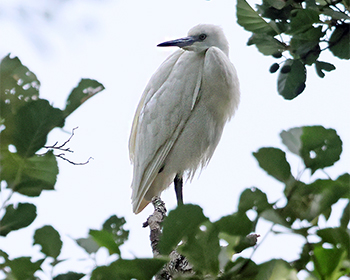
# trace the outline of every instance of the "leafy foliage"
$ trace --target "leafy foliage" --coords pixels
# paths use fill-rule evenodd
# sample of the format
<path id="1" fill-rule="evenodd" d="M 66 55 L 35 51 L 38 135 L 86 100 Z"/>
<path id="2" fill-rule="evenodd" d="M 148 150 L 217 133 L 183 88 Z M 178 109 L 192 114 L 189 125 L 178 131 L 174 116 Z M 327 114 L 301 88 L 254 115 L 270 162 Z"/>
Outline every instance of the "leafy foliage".
<path id="1" fill-rule="evenodd" d="M 70 272 L 50 276 L 56 280 L 76 280 L 88 277 L 92 279 L 151 280 L 169 260 L 168 255 L 174 249 L 186 257 L 193 269 L 189 275 L 173 275 L 174 279 L 260 280 L 298 279 L 298 272 L 305 271 L 311 279 L 333 280 L 350 275 L 350 232 L 348 228 L 350 217 L 350 176 L 347 172 L 334 179 L 317 177 L 318 171 L 324 172 L 339 160 L 342 150 L 342 142 L 335 130 L 317 126 L 304 126 L 282 131 L 281 138 L 286 150 L 273 147 L 264 147 L 253 153 L 261 168 L 268 174 L 284 185 L 284 191 L 281 198 L 285 203 L 270 202 L 266 194 L 257 187 L 246 188 L 241 194 L 237 211 L 211 222 L 203 213 L 203 209 L 196 205 L 182 205 L 170 212 L 163 224 L 163 233 L 158 248 L 163 256 L 152 259 L 124 259 L 120 248 L 127 241 L 129 232 L 124 229 L 125 219 L 114 215 L 107 219 L 100 229 L 91 229 L 87 237 L 76 239 L 77 245 L 84 249 L 89 259 L 94 260 L 99 251 L 107 250 L 110 256 L 106 264 L 93 267 L 89 273 Z M 63 126 L 65 119 L 87 99 L 104 87 L 96 81 L 84 79 L 71 93 L 64 110 L 52 107 L 48 101 L 39 98 L 40 83 L 32 72 L 20 63 L 19 59 L 7 57 L 0 63 L 1 85 L 1 159 L 1 183 L 12 193 L 16 192 L 26 196 L 40 196 L 43 191 L 54 189 L 58 172 L 56 158 L 53 150 L 45 147 L 47 135 L 53 128 Z M 43 258 L 34 260 L 29 255 L 11 259 L 6 252 L 0 250 L 0 272 L 5 279 L 36 279 L 46 263 L 53 268 L 62 261 L 61 252 L 64 245 L 59 232 L 49 224 L 35 230 L 33 238 L 33 246 L 39 245 Z M 271 232 L 297 235 L 305 240 L 298 259 L 289 262 L 282 259 L 272 259 L 263 263 L 256 263 L 251 259 L 241 257 L 240 253 L 249 248 L 254 251 L 260 247 L 257 243 L 259 235 L 255 233 L 258 225 L 263 219 L 271 224 Z M 27 203 L 10 204 L 11 194 L 1 207 L 0 235 L 2 239 L 13 232 L 29 226 L 37 216 L 35 204 Z M 260 18 L 254 14 L 253 18 L 240 18 L 241 23 L 246 24 L 251 21 L 250 29 L 258 34 L 275 34 L 277 25 Z M 347 201 L 337 227 L 322 227 L 318 220 L 322 215 L 328 221 L 335 203 L 342 199 Z M 316 18 L 316 13 L 297 12 L 295 16 L 312 26 Z M 290 155 L 297 156 L 304 166 L 294 175 L 288 159 Z M 268 1 L 284 12 L 286 19 L 292 11 L 288 10 L 286 2 Z M 293 60 L 282 68 L 285 73 L 291 73 L 300 60 Z M 319 71 L 330 69 L 330 64 L 318 62 Z M 252 14 L 253 10 L 240 1 L 240 9 Z M 290 27 L 295 31 L 303 27 L 294 20 Z M 300 181 L 302 172 L 311 174 L 307 181 Z M 274 17 L 275 10 L 264 9 L 270 18 Z M 289 75 L 284 83 L 294 83 Z M 253 37 L 256 43 L 263 38 Z M 277 47 L 271 39 L 271 48 Z"/>
<path id="2" fill-rule="evenodd" d="M 306 67 L 314 64 L 319 77 L 323 78 L 325 75 L 324 71 L 328 72 L 336 69 L 333 64 L 318 60 L 322 51 L 329 49 L 333 55 L 341 59 L 350 59 L 350 17 L 349 6 L 346 1 L 332 1 L 298 0 L 287 1 L 275 0 L 263 0 L 261 4 L 254 10 L 246 0 L 237 0 L 237 22 L 246 30 L 253 33 L 248 41 L 247 45 L 255 45 L 262 54 L 273 57 L 276 59 L 283 59 L 278 63 L 274 63 L 270 68 L 270 72 L 273 73 L 280 69 L 277 82 L 277 87 L 278 93 L 288 100 L 293 99 L 304 91 L 307 74 Z"/>

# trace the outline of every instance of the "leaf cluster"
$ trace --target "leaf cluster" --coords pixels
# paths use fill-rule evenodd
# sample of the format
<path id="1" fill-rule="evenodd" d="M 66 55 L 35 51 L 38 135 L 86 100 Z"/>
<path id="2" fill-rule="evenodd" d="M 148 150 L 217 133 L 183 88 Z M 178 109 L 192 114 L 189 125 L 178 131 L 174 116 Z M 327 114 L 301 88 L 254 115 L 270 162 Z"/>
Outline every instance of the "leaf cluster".
<path id="1" fill-rule="evenodd" d="M 333 64 L 318 60 L 322 51 L 329 49 L 333 55 L 341 59 L 350 59 L 350 15 L 348 1 L 308 0 L 263 0 L 261 4 L 254 10 L 246 0 L 237 0 L 237 22 L 246 30 L 253 33 L 248 41 L 247 45 L 255 45 L 262 54 L 270 56 L 276 59 L 283 60 L 278 63 L 273 63 L 270 68 L 270 73 L 275 73 L 280 69 L 277 81 L 277 87 L 278 93 L 288 100 L 293 99 L 303 92 L 306 86 L 307 71 L 306 66 L 314 65 L 317 73 L 319 77 L 323 78 L 326 72 L 336 70 Z"/>
<path id="2" fill-rule="evenodd" d="M 59 170 L 57 164 L 56 155 L 62 158 L 62 154 L 54 155 L 54 149 L 69 151 L 62 146 L 58 147 L 54 145 L 49 148 L 45 146 L 48 135 L 55 127 L 62 128 L 66 118 L 88 99 L 103 89 L 103 85 L 94 80 L 82 79 L 78 86 L 71 92 L 67 100 L 65 109 L 55 108 L 46 100 L 39 97 L 40 82 L 34 73 L 24 66 L 18 58 L 8 55 L 1 60 L 0 69 L 0 174 L 2 202 L 0 216 L 0 235 L 3 239 L 11 232 L 30 226 L 37 216 L 37 210 L 34 204 L 25 202 L 16 204 L 11 203 L 11 197 L 15 193 L 30 197 L 37 197 L 45 190 L 53 190 Z M 22 257 L 11 260 L 5 252 L 1 251 L 1 256 L 4 260 L 0 267 L 8 279 L 34 279 L 34 273 L 39 270 L 45 259 L 33 262 L 30 257 Z M 37 230 L 34 236 L 34 244 L 42 245 L 42 252 L 46 257 L 54 258 L 53 264 L 57 264 L 57 258 L 60 253 L 62 245 L 58 232 L 49 225 Z"/>

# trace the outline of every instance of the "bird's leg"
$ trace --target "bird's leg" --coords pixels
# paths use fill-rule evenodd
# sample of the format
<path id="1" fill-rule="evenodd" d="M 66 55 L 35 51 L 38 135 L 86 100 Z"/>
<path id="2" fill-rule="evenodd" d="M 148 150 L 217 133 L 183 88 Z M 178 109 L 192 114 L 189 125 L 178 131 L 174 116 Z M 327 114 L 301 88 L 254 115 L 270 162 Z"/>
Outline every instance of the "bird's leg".
<path id="1" fill-rule="evenodd" d="M 174 182 L 176 196 L 178 205 L 183 205 L 183 194 L 182 190 L 183 186 L 183 178 L 178 173 L 175 177 Z"/>

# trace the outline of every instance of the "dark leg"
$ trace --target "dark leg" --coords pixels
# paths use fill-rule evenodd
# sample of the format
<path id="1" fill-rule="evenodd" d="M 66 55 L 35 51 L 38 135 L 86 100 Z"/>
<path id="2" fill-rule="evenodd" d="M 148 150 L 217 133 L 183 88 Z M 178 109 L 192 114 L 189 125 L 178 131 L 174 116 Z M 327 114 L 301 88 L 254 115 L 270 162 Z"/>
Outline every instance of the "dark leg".
<path id="1" fill-rule="evenodd" d="M 175 191 L 178 205 L 183 205 L 183 194 L 182 190 L 183 186 L 183 177 L 178 174 L 177 174 L 174 180 Z"/>

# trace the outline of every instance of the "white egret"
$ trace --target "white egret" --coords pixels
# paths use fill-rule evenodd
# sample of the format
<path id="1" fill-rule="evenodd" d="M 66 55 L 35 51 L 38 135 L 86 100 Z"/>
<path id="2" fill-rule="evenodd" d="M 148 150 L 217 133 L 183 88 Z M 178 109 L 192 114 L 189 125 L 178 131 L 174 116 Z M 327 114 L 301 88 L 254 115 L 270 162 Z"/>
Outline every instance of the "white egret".
<path id="1" fill-rule="evenodd" d="M 192 178 L 196 170 L 205 166 L 209 161 L 221 137 L 224 126 L 234 113 L 239 103 L 240 96 L 239 83 L 235 69 L 228 57 L 229 49 L 227 40 L 221 28 L 210 24 L 200 24 L 190 30 L 187 37 L 159 44 L 158 47 L 176 46 L 180 48 L 167 58 L 154 74 L 145 89 L 138 106 L 134 118 L 129 143 L 130 158 L 133 164 L 132 198 L 133 210 L 136 214 L 142 211 L 154 196 L 158 195 L 174 181 L 178 203 L 182 204 L 182 193 L 183 175 Z"/>

